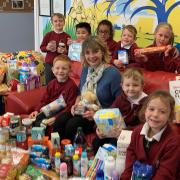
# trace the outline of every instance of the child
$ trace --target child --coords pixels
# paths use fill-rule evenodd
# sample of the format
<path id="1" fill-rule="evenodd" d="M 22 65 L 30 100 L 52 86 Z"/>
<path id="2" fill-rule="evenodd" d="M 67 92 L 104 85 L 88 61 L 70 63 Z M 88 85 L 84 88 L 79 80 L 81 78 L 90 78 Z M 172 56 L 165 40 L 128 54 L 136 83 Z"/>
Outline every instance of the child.
<path id="1" fill-rule="evenodd" d="M 137 44 L 135 43 L 137 32 L 136 28 L 132 25 L 125 25 L 127 26 L 123 27 L 121 37 L 121 41 L 118 42 L 115 50 L 113 56 L 113 60 L 112 58 L 111 63 L 115 65 L 116 67 L 121 68 L 125 68 L 125 67 L 124 63 L 120 60 L 118 58 L 118 50 L 125 50 L 127 52 L 128 64 L 135 63 L 134 50 L 138 48 Z"/>
<path id="2" fill-rule="evenodd" d="M 70 66 L 70 62 L 69 58 L 65 55 L 60 55 L 56 57 L 55 58 L 53 62 L 52 73 L 53 71 L 54 75 L 56 78 L 49 82 L 47 86 L 46 91 L 42 99 L 40 104 L 37 106 L 36 111 L 35 111 L 30 114 L 30 118 L 35 117 L 37 121 L 35 121 L 36 126 L 37 125 L 40 125 L 41 121 L 45 118 L 47 119 L 47 118 L 44 114 L 40 113 L 40 115 L 38 118 L 38 113 L 41 108 L 46 105 L 52 102 L 58 98 L 59 98 L 60 95 L 62 95 L 65 101 L 66 105 L 66 107 L 52 117 L 48 117 L 47 125 L 52 125 L 62 112 L 70 111 L 71 107 L 75 102 L 77 94 L 77 87 L 72 79 L 69 78 Z"/>
<path id="3" fill-rule="evenodd" d="M 147 69 L 145 70 L 154 71 L 162 71 L 175 72 L 180 73 L 180 56 L 177 56 L 173 54 L 178 52 L 176 48 L 172 46 L 174 41 L 174 37 L 173 30 L 171 25 L 167 23 L 160 23 L 156 28 L 154 34 L 154 43 L 148 47 L 155 47 L 166 46 L 168 47 L 166 51 L 164 52 L 148 53 L 150 54 L 144 55 L 146 54 L 141 54 L 135 53 L 136 58 L 136 62 L 138 63 L 140 67 Z"/>
<path id="4" fill-rule="evenodd" d="M 69 50 L 68 55 L 71 60 L 80 62 L 80 57 L 82 46 L 83 41 L 87 39 L 91 34 L 91 28 L 90 24 L 85 22 L 82 22 L 76 25 L 76 38 L 78 39 L 74 40 L 70 39 L 68 40 Z"/>
<path id="5" fill-rule="evenodd" d="M 125 122 L 127 128 L 131 128 L 134 126 L 138 125 L 140 122 L 138 117 L 138 113 L 140 109 L 142 106 L 142 104 L 147 96 L 143 91 L 143 87 L 144 83 L 143 73 L 138 69 L 132 68 L 128 68 L 122 75 L 122 92 L 115 100 L 111 106 L 111 108 L 119 108 L 120 112 L 121 112 Z M 109 137 L 104 137 L 104 136 L 98 129 L 96 130 L 97 134 L 98 137 L 95 138 L 93 142 L 94 150 L 97 151 L 99 147 L 100 146 L 101 146 L 105 143 L 111 143 L 115 145 L 117 144 L 117 139 L 120 134 L 121 130 L 120 128 L 117 129 L 113 129 L 111 133 L 110 131 Z"/>
<path id="6" fill-rule="evenodd" d="M 102 40 L 107 46 L 110 53 L 111 59 L 112 57 L 112 56 L 115 50 L 117 43 L 117 42 L 113 40 L 114 33 L 113 26 L 111 22 L 105 19 L 105 20 L 100 21 L 97 28 L 97 34 L 98 38 Z"/>
<path id="7" fill-rule="evenodd" d="M 67 33 L 63 32 L 63 28 L 65 23 L 65 16 L 59 13 L 54 13 L 51 18 L 52 23 L 53 27 L 53 31 L 47 33 L 44 38 L 41 44 L 40 48 L 42 52 L 46 52 L 47 53 L 45 59 L 45 72 L 46 84 L 54 78 L 54 76 L 51 69 L 52 67 L 53 61 L 56 56 L 60 54 L 67 54 L 67 42 L 70 37 Z"/>
<path id="8" fill-rule="evenodd" d="M 137 159 L 141 163 L 149 164 L 154 170 L 153 177 L 149 179 L 158 180 L 172 180 L 179 179 L 178 176 L 180 161 L 180 137 L 170 128 L 169 122 L 173 120 L 174 116 L 174 108 L 175 102 L 172 96 L 166 91 L 158 90 L 149 95 L 140 112 L 140 119 L 146 121 L 146 124 L 142 125 L 135 129 L 131 137 L 131 142 L 127 150 L 126 159 L 126 164 L 125 169 L 121 176 L 120 180 L 131 179 L 133 169 L 133 165 Z"/>

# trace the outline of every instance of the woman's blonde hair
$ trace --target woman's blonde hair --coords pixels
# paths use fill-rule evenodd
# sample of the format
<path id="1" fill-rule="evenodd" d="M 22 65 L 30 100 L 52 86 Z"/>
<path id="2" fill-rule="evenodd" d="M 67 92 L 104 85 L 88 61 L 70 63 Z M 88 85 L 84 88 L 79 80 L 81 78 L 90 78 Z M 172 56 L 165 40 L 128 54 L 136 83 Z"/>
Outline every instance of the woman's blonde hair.
<path id="1" fill-rule="evenodd" d="M 144 82 L 144 78 L 143 73 L 139 68 L 127 68 L 123 74 L 122 75 L 122 84 L 125 78 L 133 78 L 134 80 L 139 81 L 140 80 L 143 86 Z"/>
<path id="2" fill-rule="evenodd" d="M 140 121 L 144 122 L 145 120 L 145 112 L 149 103 L 154 99 L 160 98 L 159 99 L 165 104 L 169 107 L 171 112 L 170 113 L 169 119 L 171 122 L 174 118 L 175 112 L 174 114 L 175 101 L 173 97 L 172 97 L 168 91 L 162 90 L 157 90 L 155 91 L 149 95 L 143 104 L 143 105 L 140 111 L 139 112 L 139 117 Z"/>
<path id="3" fill-rule="evenodd" d="M 110 56 L 109 56 L 110 54 L 108 50 L 107 45 L 101 41 L 98 37 L 94 36 L 91 36 L 89 37 L 84 41 L 82 45 L 81 58 L 81 62 L 83 66 L 88 66 L 88 64 L 85 57 L 85 54 L 88 49 L 91 49 L 93 51 L 101 50 L 103 58 L 102 56 L 102 62 L 107 63 L 111 62 L 110 61 Z"/>
<path id="4" fill-rule="evenodd" d="M 173 45 L 174 41 L 174 36 L 173 29 L 171 25 L 172 24 L 166 23 L 160 23 L 160 25 L 159 23 L 155 29 L 154 34 L 156 34 L 160 28 L 165 28 L 169 30 L 171 35 L 170 39 L 169 40 L 169 44 Z"/>

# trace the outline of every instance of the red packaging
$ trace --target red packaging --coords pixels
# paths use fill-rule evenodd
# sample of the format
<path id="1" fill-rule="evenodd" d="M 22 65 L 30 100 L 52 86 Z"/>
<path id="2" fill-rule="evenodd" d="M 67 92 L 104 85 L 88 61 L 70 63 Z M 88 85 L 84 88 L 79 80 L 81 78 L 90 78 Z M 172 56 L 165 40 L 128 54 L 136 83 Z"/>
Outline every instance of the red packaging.
<path id="1" fill-rule="evenodd" d="M 157 52 L 162 52 L 166 50 L 167 48 L 167 46 L 161 46 L 157 47 L 158 46 L 154 47 L 150 47 L 139 49 L 135 49 L 134 52 L 136 54 L 149 54 Z"/>

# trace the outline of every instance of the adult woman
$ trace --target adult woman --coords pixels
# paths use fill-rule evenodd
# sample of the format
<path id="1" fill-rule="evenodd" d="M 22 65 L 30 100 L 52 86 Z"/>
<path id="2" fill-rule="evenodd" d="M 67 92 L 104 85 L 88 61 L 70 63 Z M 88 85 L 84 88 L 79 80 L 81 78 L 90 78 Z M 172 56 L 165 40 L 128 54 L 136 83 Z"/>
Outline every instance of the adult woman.
<path id="1" fill-rule="evenodd" d="M 108 50 L 110 51 L 110 55 L 111 57 L 116 49 L 117 43 L 117 42 L 113 40 L 114 32 L 112 24 L 110 21 L 105 19 L 105 20 L 100 21 L 97 28 L 97 36 L 103 41 L 107 44 L 108 48 Z"/>
<path id="2" fill-rule="evenodd" d="M 92 133 L 94 125 L 93 116 L 95 112 L 91 109 L 87 109 L 83 115 L 74 115 L 75 108 L 76 108 L 80 100 L 80 96 L 82 92 L 90 91 L 96 94 L 99 104 L 103 108 L 110 107 L 116 96 L 120 95 L 120 75 L 118 70 L 114 67 L 108 65 L 109 61 L 109 54 L 106 46 L 101 40 L 96 37 L 89 37 L 83 42 L 82 47 L 82 52 L 81 56 L 82 58 L 83 70 L 81 76 L 79 90 L 79 95 L 76 100 L 75 105 L 71 109 L 71 113 L 69 112 L 62 114 L 60 118 L 55 122 L 53 131 L 59 132 L 61 138 L 68 138 L 73 140 L 77 130 L 77 127 L 80 126 L 82 127 L 85 134 Z"/>

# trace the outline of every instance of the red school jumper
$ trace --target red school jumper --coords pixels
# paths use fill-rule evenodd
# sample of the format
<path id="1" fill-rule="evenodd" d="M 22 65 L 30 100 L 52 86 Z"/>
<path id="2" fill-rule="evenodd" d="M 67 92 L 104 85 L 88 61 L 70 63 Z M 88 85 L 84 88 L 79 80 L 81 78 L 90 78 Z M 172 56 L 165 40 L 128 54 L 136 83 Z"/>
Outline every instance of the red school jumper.
<path id="1" fill-rule="evenodd" d="M 155 141 L 151 146 L 149 151 L 146 153 L 144 148 L 143 141 L 144 136 L 140 134 L 143 125 L 141 125 L 135 129 L 132 134 L 131 141 L 131 142 L 127 150 L 126 159 L 126 164 L 125 169 L 121 176 L 120 180 L 130 180 L 131 178 L 133 163 L 137 160 L 138 160 L 144 163 L 158 165 L 158 166 L 152 179 L 153 180 L 179 180 L 180 174 L 178 174 L 178 173 L 180 169 L 180 136 L 174 132 L 170 126 L 168 125 L 164 131 L 159 142 Z"/>

